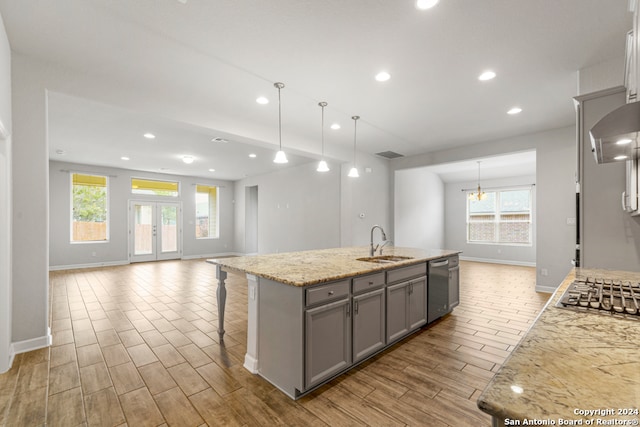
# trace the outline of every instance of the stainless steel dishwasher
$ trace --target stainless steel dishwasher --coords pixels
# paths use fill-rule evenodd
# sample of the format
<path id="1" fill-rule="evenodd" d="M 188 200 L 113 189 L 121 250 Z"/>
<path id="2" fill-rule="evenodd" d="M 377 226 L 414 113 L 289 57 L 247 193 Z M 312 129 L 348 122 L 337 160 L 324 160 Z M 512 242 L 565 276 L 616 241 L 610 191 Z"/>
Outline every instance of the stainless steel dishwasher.
<path id="1" fill-rule="evenodd" d="M 441 317 L 449 312 L 449 258 L 429 261 L 428 278 L 428 301 L 427 322 L 429 323 Z"/>

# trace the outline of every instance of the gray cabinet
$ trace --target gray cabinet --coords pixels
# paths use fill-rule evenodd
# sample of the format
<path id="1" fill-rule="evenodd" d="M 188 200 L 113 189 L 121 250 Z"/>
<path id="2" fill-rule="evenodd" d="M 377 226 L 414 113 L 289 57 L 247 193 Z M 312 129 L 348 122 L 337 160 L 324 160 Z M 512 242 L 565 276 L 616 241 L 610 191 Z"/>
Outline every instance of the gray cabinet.
<path id="1" fill-rule="evenodd" d="M 386 342 L 385 335 L 385 290 L 382 288 L 359 295 L 353 297 L 353 359 L 354 363 L 364 359 L 372 354 L 385 347 Z"/>
<path id="2" fill-rule="evenodd" d="M 261 277 L 258 298 L 258 313 L 259 319 L 258 342 L 259 359 L 258 372 L 290 397 L 298 398 L 375 354 L 424 325 L 427 320 L 427 262 L 399 267 L 355 277 L 304 287 L 291 286 Z"/>
<path id="3" fill-rule="evenodd" d="M 348 367 L 351 363 L 351 335 L 350 300 L 346 298 L 338 301 L 316 307 L 305 311 L 305 388 L 313 387 Z"/>
<path id="4" fill-rule="evenodd" d="M 393 285 L 387 287 L 387 344 L 399 339 L 413 330 L 418 328 L 426 323 L 427 305 L 427 283 L 426 276 Z"/>
<path id="5" fill-rule="evenodd" d="M 424 277 L 409 282 L 408 295 L 408 319 L 409 331 L 412 331 L 426 324 L 427 318 L 427 279 L 425 275 Z"/>

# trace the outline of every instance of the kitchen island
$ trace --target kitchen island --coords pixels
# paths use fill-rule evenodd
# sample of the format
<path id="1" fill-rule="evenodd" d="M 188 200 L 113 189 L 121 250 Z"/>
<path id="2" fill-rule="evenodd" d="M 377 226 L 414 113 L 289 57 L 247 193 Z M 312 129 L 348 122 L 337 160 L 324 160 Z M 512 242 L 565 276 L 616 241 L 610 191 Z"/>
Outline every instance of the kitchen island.
<path id="1" fill-rule="evenodd" d="M 218 284 L 219 335 L 222 341 L 224 334 L 224 310 L 226 295 L 225 281 L 228 271 L 246 274 L 248 281 L 247 351 L 244 365 L 250 372 L 259 374 L 292 398 L 298 398 L 363 361 L 426 324 L 428 307 L 439 316 L 451 311 L 458 301 L 458 251 L 442 250 L 426 250 L 397 247 L 384 247 L 382 256 L 371 257 L 367 247 L 350 247 L 263 255 L 212 259 L 206 261 L 216 265 Z M 447 287 L 432 299 L 433 307 L 428 304 L 429 291 L 427 280 L 429 262 L 433 260 L 434 288 L 445 280 L 456 285 Z"/>
<path id="2" fill-rule="evenodd" d="M 555 306 L 575 279 L 596 278 L 635 283 L 640 282 L 640 273 L 587 269 L 578 269 L 571 272 L 556 291 L 530 329 L 478 399 L 478 408 L 493 416 L 493 425 L 638 425 L 640 418 L 640 316 L 622 318 L 605 311 L 574 310 Z"/>

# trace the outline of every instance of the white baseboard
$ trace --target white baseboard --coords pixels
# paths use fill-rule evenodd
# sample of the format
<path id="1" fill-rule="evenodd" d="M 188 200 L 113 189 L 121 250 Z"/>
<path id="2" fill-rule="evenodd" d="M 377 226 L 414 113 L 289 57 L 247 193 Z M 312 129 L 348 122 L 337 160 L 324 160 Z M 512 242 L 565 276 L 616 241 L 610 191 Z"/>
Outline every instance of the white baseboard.
<path id="1" fill-rule="evenodd" d="M 244 254 L 236 252 L 225 252 L 221 253 L 210 254 L 200 255 L 196 255 L 184 256 L 181 258 L 185 260 L 194 259 L 202 259 L 217 258 L 229 256 L 242 256 L 246 254 Z"/>
<path id="2" fill-rule="evenodd" d="M 94 268 L 99 267 L 112 266 L 127 265 L 131 263 L 128 261 L 113 261 L 111 262 L 102 262 L 81 264 L 49 266 L 49 271 L 69 270 L 74 269 Z"/>
<path id="3" fill-rule="evenodd" d="M 77 269 L 91 268 L 111 266 L 127 265 L 131 263 L 127 260 L 122 261 L 101 262 L 80 264 L 63 265 L 59 265 L 49 266 L 49 271 L 55 271 Z M 242 256 L 246 254 L 235 252 L 226 252 L 222 253 L 209 254 L 201 255 L 196 255 L 184 256 L 180 259 L 188 260 L 193 259 L 201 259 L 216 258 L 230 256 Z"/>
<path id="4" fill-rule="evenodd" d="M 245 354 L 244 368 L 246 369 L 253 374 L 257 374 L 259 372 L 258 369 L 258 360 L 248 354 Z"/>
<path id="5" fill-rule="evenodd" d="M 459 258 L 460 260 L 478 262 L 489 263 L 500 264 L 520 266 L 532 267 L 536 267 L 536 263 L 534 262 L 519 261 L 505 260 L 491 259 L 460 256 Z"/>
<path id="6" fill-rule="evenodd" d="M 0 363 L 0 374 L 2 374 L 10 370 L 13 364 L 13 362 L 15 357 L 15 353 L 14 349 L 13 344 L 9 344 L 8 352 L 6 360 L 1 360 Z"/>
<path id="7" fill-rule="evenodd" d="M 553 293 L 556 291 L 557 287 L 545 286 L 536 286 L 535 290 L 536 292 L 547 293 Z"/>
<path id="8" fill-rule="evenodd" d="M 15 342 L 12 343 L 12 351 L 14 355 L 31 351 L 46 347 L 51 346 L 52 340 L 51 329 L 47 327 L 47 334 L 48 335 L 27 340 Z"/>

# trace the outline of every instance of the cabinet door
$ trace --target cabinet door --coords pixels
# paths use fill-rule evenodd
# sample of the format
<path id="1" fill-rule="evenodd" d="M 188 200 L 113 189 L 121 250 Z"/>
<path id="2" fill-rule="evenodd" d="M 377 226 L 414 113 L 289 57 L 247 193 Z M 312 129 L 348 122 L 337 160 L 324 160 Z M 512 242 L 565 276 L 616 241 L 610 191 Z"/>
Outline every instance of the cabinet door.
<path id="1" fill-rule="evenodd" d="M 307 389 L 336 374 L 351 365 L 351 332 L 350 299 L 342 300 L 305 311 L 305 383 Z"/>
<path id="2" fill-rule="evenodd" d="M 387 343 L 390 343 L 409 333 L 409 326 L 407 304 L 407 294 L 409 283 L 405 282 L 399 284 L 387 287 Z"/>
<path id="3" fill-rule="evenodd" d="M 459 305 L 459 296 L 460 298 L 459 289 L 459 266 L 449 269 L 449 293 L 448 310 L 451 311 L 455 306 Z"/>
<path id="4" fill-rule="evenodd" d="M 409 283 L 408 291 L 409 317 L 409 330 L 413 330 L 425 324 L 427 320 L 427 280 L 426 277 L 414 280 Z"/>
<path id="5" fill-rule="evenodd" d="M 360 361 L 385 346 L 386 341 L 385 332 L 385 293 L 383 288 L 379 290 L 360 295 L 353 298 L 353 354 L 354 362 Z"/>

